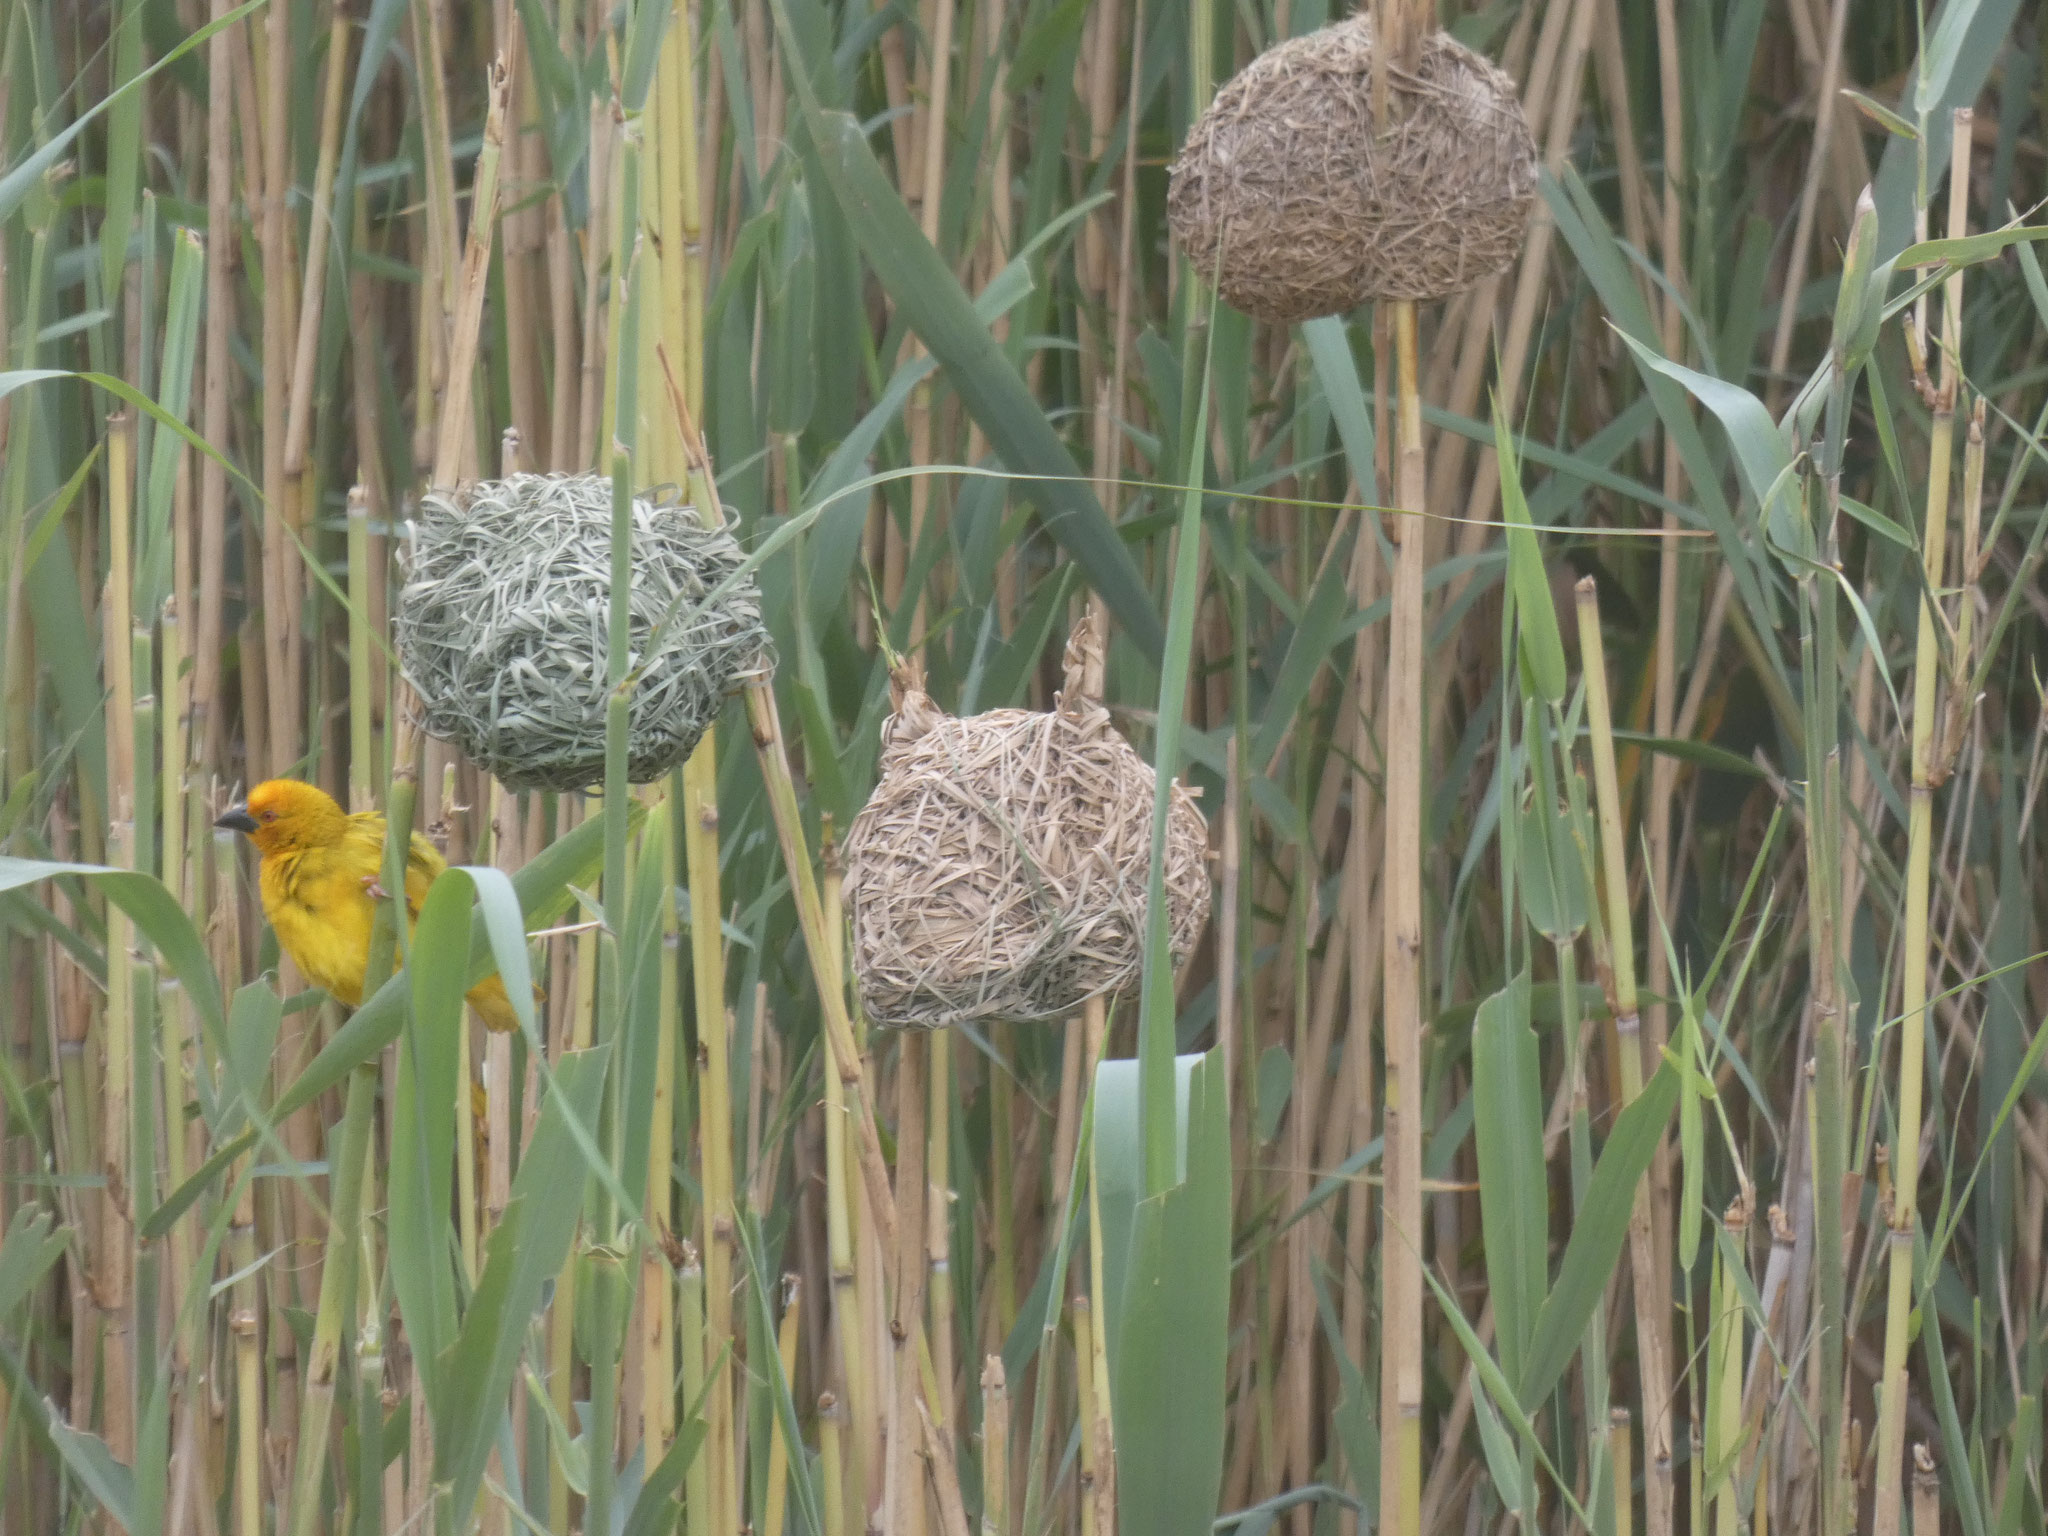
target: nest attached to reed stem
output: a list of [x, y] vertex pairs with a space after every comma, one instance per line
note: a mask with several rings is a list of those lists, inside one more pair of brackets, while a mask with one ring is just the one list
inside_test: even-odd
[[1537, 152], [1510, 76], [1440, 30], [1424, 37], [1415, 69], [1387, 68], [1387, 129], [1376, 130], [1373, 107], [1373, 27], [1362, 14], [1273, 46], [1220, 89], [1172, 164], [1168, 206], [1172, 228], [1190, 259], [1233, 307], [1282, 324], [1347, 311], [1370, 299], [1433, 301], [1462, 291], [1508, 265], [1521, 250], [1537, 173]]
[[[409, 576], [398, 598], [395, 629], [401, 664], [422, 701], [425, 731], [456, 746], [512, 789], [576, 790], [601, 782], [604, 770], [612, 518], [612, 481], [602, 476], [522, 474], [423, 496], [410, 540]], [[639, 674], [629, 707], [628, 778], [647, 783], [682, 761], [715, 720], [728, 693], [773, 668], [755, 582], [747, 576], [707, 603], [706, 597], [742, 564], [744, 553], [729, 532], [704, 526], [693, 508], [639, 497], [633, 505], [630, 667]]]
[[[1069, 1017], [1087, 1000], [1128, 990], [1143, 974], [1155, 774], [1114, 727], [1104, 707], [1070, 688], [1048, 713], [1004, 709], [962, 719], [938, 711], [916, 680], [899, 680], [897, 708], [885, 731], [881, 781], [847, 833], [845, 899], [852, 927], [854, 972], [865, 1014], [880, 1026], [927, 1029], [994, 1020], [1033, 1021]], [[1173, 965], [1183, 963], [1200, 936], [1210, 905], [1206, 823], [1189, 791], [1175, 784], [1170, 804], [1164, 877]]]

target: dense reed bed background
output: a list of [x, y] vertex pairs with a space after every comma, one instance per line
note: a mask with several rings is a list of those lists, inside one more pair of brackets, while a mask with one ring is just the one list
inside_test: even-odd
[[[2043, 594], [2048, 285], [2032, 244], [1998, 235], [2042, 194], [2044, 17], [2015, 0], [1497, 0], [1441, 6], [1441, 20], [1517, 78], [1546, 170], [1520, 263], [1417, 319], [1418, 392], [1399, 401], [1387, 316], [1264, 327], [1213, 303], [1167, 245], [1164, 167], [1212, 87], [1268, 42], [1330, 19], [1315, 0], [251, 0], [18, 0], [5, 15], [0, 530], [0, 1016], [5, 1016], [0, 1528], [23, 1532], [858, 1532], [1229, 1531], [2020, 1532], [2043, 1529], [2041, 1397], [2048, 1342]], [[1050, 705], [1067, 633], [1092, 593], [1111, 625], [1103, 695], [1140, 750], [1200, 788], [1214, 843], [1215, 919], [1185, 977], [1067, 1025], [955, 1030], [913, 1050], [847, 1013], [836, 840], [872, 787], [892, 654], [918, 653], [945, 708]], [[413, 730], [388, 648], [398, 540], [419, 492], [504, 467], [588, 471], [721, 504], [757, 564], [780, 667], [666, 783], [591, 797], [509, 794]], [[242, 786], [287, 773], [427, 830], [451, 859], [400, 976], [349, 1019], [276, 959], [243, 846], [211, 824]], [[456, 1025], [473, 904], [479, 948], [516, 969], [521, 914], [547, 1004], [517, 1037]], [[1167, 1055], [1194, 1054], [1175, 1159]]]

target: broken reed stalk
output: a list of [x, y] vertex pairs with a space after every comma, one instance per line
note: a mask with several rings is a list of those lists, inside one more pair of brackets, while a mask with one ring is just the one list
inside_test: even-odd
[[[1741, 1526], [1739, 1463], [1743, 1440], [1742, 1413], [1745, 1331], [1744, 1292], [1752, 1287], [1745, 1269], [1728, 1265], [1721, 1244], [1714, 1243], [1711, 1265], [1705, 1383], [1695, 1400], [1704, 1400], [1705, 1475], [1716, 1480], [1712, 1490], [1714, 1536], [1736, 1536]], [[1740, 1196], [1726, 1214], [1724, 1224], [1729, 1250], [1739, 1259], [1745, 1254], [1749, 1217], [1747, 1196]]]
[[1912, 1478], [1912, 1536], [1939, 1536], [1941, 1528], [1941, 1490], [1936, 1461], [1929, 1447], [1923, 1443], [1916, 1443], [1913, 1448], [1914, 1468]]
[[[1612, 995], [1624, 1108], [1642, 1091], [1643, 1074], [1630, 902], [1625, 855], [1626, 843], [1614, 755], [1612, 719], [1594, 578], [1584, 577], [1575, 590], [1591, 756], [1593, 762], [1612, 981]], [[1635, 1186], [1629, 1226], [1631, 1273], [1638, 1302], [1637, 1344], [1644, 1425], [1647, 1532], [1659, 1536], [1658, 1519], [1669, 1520], [1669, 1499], [1660, 1501], [1655, 1489], [1668, 1489], [1671, 1472], [1670, 1381], [1664, 1318], [1644, 1300], [1660, 1295], [1657, 1250], [1651, 1220], [1650, 1190], [1647, 1178]]]
[[980, 1536], [1007, 1536], [1009, 1526], [1009, 1404], [1004, 1369], [999, 1354], [986, 1356], [981, 1378], [982, 1418], [982, 1482], [983, 1506]]
[[[763, 1531], [779, 1531], [784, 1529], [790, 1449], [784, 1434], [783, 1419], [779, 1412], [772, 1412], [770, 1418], [770, 1440], [765, 1485]], [[791, 1273], [782, 1276], [783, 1312], [777, 1334], [777, 1360], [785, 1384], [795, 1381], [797, 1336], [801, 1312], [801, 1284], [798, 1275]]]
[[1099, 1334], [1089, 1296], [1083, 1291], [1072, 1296], [1068, 1308], [1075, 1357], [1079, 1476], [1077, 1486], [1079, 1536], [1109, 1536], [1102, 1524], [1101, 1496], [1104, 1474], [1093, 1426], [1101, 1410], [1092, 1363]]
[[[698, 1252], [686, 1237], [679, 1242], [680, 1260], [677, 1270], [677, 1327], [680, 1361], [679, 1383], [683, 1401], [695, 1403], [704, 1396], [707, 1369], [704, 1319], [703, 1272]], [[684, 1518], [680, 1527], [685, 1536], [709, 1536], [715, 1529], [711, 1490], [711, 1470], [706, 1455], [693, 1456], [683, 1479]]]
[[[1905, 1468], [1906, 1362], [1912, 1309], [1929, 976], [1941, 958], [1930, 942], [1928, 924], [1931, 890], [1932, 826], [1941, 634], [1947, 622], [1936, 610], [1944, 591], [1962, 324], [1962, 277], [1959, 269], [1945, 281], [1937, 382], [1930, 390], [1924, 371], [1918, 381], [1932, 413], [1913, 686], [1908, 804], [1908, 846], [1903, 905], [1901, 1020], [1898, 1042], [1897, 1120], [1891, 1166], [1895, 1183], [1886, 1236], [1888, 1279], [1882, 1383], [1879, 1391], [1873, 1529], [1875, 1536], [1898, 1536]], [[1971, 135], [1969, 109], [1958, 109], [1954, 116], [1947, 214], [1949, 238], [1962, 238], [1967, 228]]]
[[1630, 1412], [1624, 1407], [1614, 1407], [1610, 1413], [1608, 1437], [1611, 1463], [1615, 1536], [1633, 1536], [1633, 1447]]
[[833, 1392], [827, 1391], [820, 1394], [817, 1405], [817, 1421], [819, 1441], [819, 1482], [822, 1536], [847, 1536], [846, 1515], [846, 1490], [847, 1480], [842, 1443], [845, 1414]]

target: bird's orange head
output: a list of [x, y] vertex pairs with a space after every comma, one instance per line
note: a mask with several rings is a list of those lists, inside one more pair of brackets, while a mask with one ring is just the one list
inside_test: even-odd
[[297, 780], [277, 779], [260, 783], [251, 790], [243, 803], [231, 807], [216, 820], [215, 826], [245, 833], [263, 854], [270, 854], [331, 845], [343, 835], [347, 817], [339, 805], [317, 786]]

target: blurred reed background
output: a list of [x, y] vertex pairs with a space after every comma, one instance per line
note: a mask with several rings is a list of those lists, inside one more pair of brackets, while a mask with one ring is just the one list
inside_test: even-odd
[[[1269, 42], [1332, 18], [1315, 0], [251, 0], [17, 0], [0, 60], [6, 370], [0, 377], [0, 981], [6, 1177], [0, 1184], [0, 1529], [25, 1532], [989, 1532], [1186, 1530], [1117, 1484], [1140, 1461], [1235, 1531], [2018, 1532], [2042, 1530], [2041, 1390], [2048, 1348], [2042, 676], [2048, 286], [2032, 243], [1997, 234], [2043, 194], [2044, 20], [2020, 1], [1499, 0], [1441, 5], [1441, 21], [1517, 79], [1546, 169], [1524, 257], [1504, 275], [1417, 316], [1428, 519], [1394, 524], [1392, 340], [1371, 313], [1278, 329], [1215, 306], [1167, 245], [1164, 167], [1212, 87]], [[1215, 1405], [1113, 1377], [1100, 1236], [1116, 1175], [1090, 1147], [1137, 1144], [1127, 1096], [1089, 1116], [1094, 1055], [1135, 1053], [1135, 999], [1087, 1026], [963, 1029], [931, 1042], [928, 1091], [899, 1092], [900, 1040], [847, 1017], [836, 841], [873, 784], [890, 654], [918, 650], [946, 709], [1049, 705], [1067, 631], [1093, 590], [1112, 621], [1104, 697], [1141, 750], [1201, 788], [1215, 849], [1216, 911], [1173, 1022], [1228, 1082], [1228, 1265], [1191, 1247], [1185, 1284], [1228, 1288], [1228, 1324], [1170, 1340], [1226, 1386]], [[388, 649], [397, 539], [420, 489], [504, 468], [587, 471], [721, 501], [757, 566], [781, 667], [667, 783], [604, 798], [506, 793], [405, 722]], [[285, 773], [410, 820], [481, 877], [429, 905], [408, 972], [348, 1021], [276, 959], [242, 847], [211, 823], [241, 786]], [[526, 927], [548, 1000], [532, 1036], [456, 1030], [470, 906]], [[1413, 1038], [1383, 1055], [1382, 926], [1414, 891]], [[1392, 1077], [1420, 1125], [1419, 1158], [1379, 1158]], [[1422, 1329], [1381, 1330], [1382, 1283], [1422, 1287]], [[1387, 806], [1419, 825], [1419, 868], [1385, 864]], [[1420, 544], [1421, 599], [1392, 603], [1395, 548]], [[1420, 660], [1420, 690], [1388, 687], [1389, 635]]]

